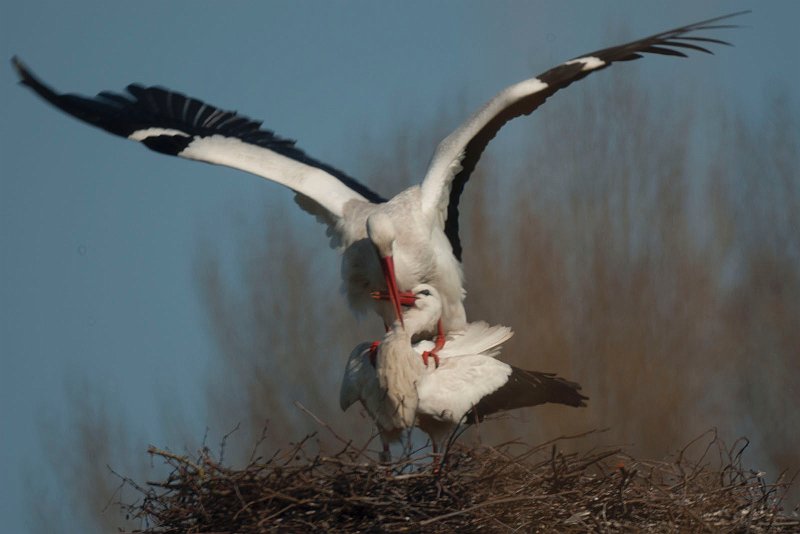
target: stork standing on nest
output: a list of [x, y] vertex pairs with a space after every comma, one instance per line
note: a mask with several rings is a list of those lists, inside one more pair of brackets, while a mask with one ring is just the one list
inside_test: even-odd
[[[23, 84], [60, 110], [109, 132], [139, 142], [160, 153], [231, 167], [283, 184], [295, 191], [297, 204], [326, 224], [333, 243], [343, 254], [342, 271], [343, 285], [352, 308], [358, 312], [374, 306], [387, 326], [399, 319], [398, 288], [407, 290], [423, 282], [434, 286], [441, 297], [443, 331], [448, 332], [466, 327], [458, 216], [460, 196], [484, 149], [506, 122], [531, 113], [555, 92], [616, 62], [637, 59], [648, 53], [685, 57], [684, 49], [711, 53], [704, 46], [726, 43], [717, 39], [695, 36], [693, 32], [729, 27], [718, 22], [742, 13], [735, 13], [670, 30], [639, 40], [582, 55], [532, 78], [505, 88], [438, 144], [421, 185], [413, 186], [388, 200], [344, 173], [306, 155], [290, 141], [261, 128], [261, 123], [161, 87], [127, 86], [128, 95], [101, 91], [95, 98], [56, 92], [36, 78], [18, 58], [11, 60]], [[383, 265], [376, 260], [367, 237], [367, 220], [378, 213], [387, 216], [396, 233], [391, 255], [382, 257]], [[373, 303], [370, 292], [387, 289], [393, 304]]]
[[417, 426], [430, 436], [434, 453], [439, 453], [454, 429], [463, 422], [471, 424], [499, 411], [548, 403], [555, 403], [578, 407], [585, 406], [586, 397], [579, 393], [580, 386], [549, 373], [524, 370], [497, 360], [501, 345], [513, 335], [511, 329], [504, 326], [490, 326], [484, 322], [469, 323], [464, 330], [448, 333], [446, 345], [441, 350], [439, 367], [426, 366], [419, 356], [435, 346], [430, 340], [415, 341], [419, 333], [431, 330], [437, 323], [442, 309], [440, 296], [434, 287], [424, 284], [414, 287], [413, 295], [403, 294], [400, 301], [406, 308], [403, 325], [396, 321], [381, 343], [374, 366], [370, 361], [370, 343], [362, 343], [355, 348], [348, 359], [340, 392], [340, 406], [344, 410], [359, 400], [378, 426], [383, 448], [381, 460], [389, 460], [389, 443], [400, 440], [404, 431]]

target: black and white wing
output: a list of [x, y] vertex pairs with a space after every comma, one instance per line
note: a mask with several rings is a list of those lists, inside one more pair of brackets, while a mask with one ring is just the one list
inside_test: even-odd
[[712, 52], [705, 47], [713, 44], [730, 45], [726, 41], [692, 35], [698, 31], [737, 27], [716, 23], [748, 12], [744, 11], [703, 21], [660, 33], [625, 44], [585, 54], [551, 69], [536, 77], [523, 81], [504, 89], [439, 144], [435, 152], [422, 185], [424, 207], [428, 210], [436, 210], [456, 257], [461, 260], [462, 249], [458, 233], [458, 204], [463, 189], [484, 149], [506, 123], [514, 118], [532, 113], [552, 95], [570, 84], [617, 62], [635, 60], [648, 53], [683, 57], [687, 57], [684, 51]]
[[126, 94], [103, 92], [94, 97], [57, 93], [37, 79], [16, 56], [11, 61], [20, 78], [20, 83], [30, 88], [48, 102], [72, 116], [116, 135], [140, 142], [152, 150], [165, 154], [226, 166], [245, 171], [287, 186], [298, 193], [298, 204], [325, 219], [331, 219], [317, 209], [317, 204], [335, 218], [341, 217], [344, 204], [351, 199], [383, 202], [381, 197], [349, 176], [308, 156], [294, 145], [294, 141], [282, 138], [268, 130], [261, 129], [261, 123], [233, 112], [223, 110], [182, 94], [159, 87], [146, 87], [136, 84], [128, 85]]

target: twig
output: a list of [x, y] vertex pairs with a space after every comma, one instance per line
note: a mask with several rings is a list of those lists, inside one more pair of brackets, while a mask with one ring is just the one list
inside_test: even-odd
[[152, 445], [149, 445], [147, 451], [151, 455], [155, 455], [174, 460], [178, 462], [189, 466], [194, 469], [201, 478], [205, 478], [205, 471], [201, 466], [191, 461], [186, 456], [180, 456], [165, 450], [160, 449]]
[[579, 493], [574, 490], [571, 490], [558, 493], [534, 496], [528, 496], [512, 497], [487, 501], [469, 508], [448, 513], [418, 522], [420, 526], [424, 526], [446, 519], [460, 515], [467, 514], [479, 509], [495, 505], [526, 501], [537, 501], [549, 499], [554, 497]]

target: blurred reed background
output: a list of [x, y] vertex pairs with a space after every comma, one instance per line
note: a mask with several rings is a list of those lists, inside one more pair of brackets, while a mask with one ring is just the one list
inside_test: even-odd
[[[545, 106], [500, 135], [521, 138], [511, 149], [488, 150], [461, 199], [468, 317], [512, 326], [516, 333], [501, 358], [521, 367], [554, 372], [580, 383], [591, 400], [585, 409], [545, 406], [519, 411], [468, 432], [462, 439], [492, 444], [516, 437], [532, 444], [566, 433], [609, 427], [578, 444], [587, 448], [595, 442], [625, 444], [633, 454], [657, 457], [677, 449], [712, 426], [729, 442], [742, 435], [750, 437], [749, 464], [775, 478], [782, 469], [800, 469], [800, 194], [800, 124], [797, 101], [778, 91], [766, 97], [758, 116], [745, 116], [722, 101], [694, 97], [691, 88], [644, 89], [635, 72], [611, 69], [607, 76], [571, 88], [571, 106]], [[207, 405], [182, 408], [206, 411], [213, 437], [240, 426], [227, 442], [226, 459], [235, 463], [247, 458], [266, 424], [265, 455], [320, 428], [293, 404], [298, 400], [343, 435], [365, 442], [372, 433], [371, 422], [356, 409], [342, 415], [336, 400], [345, 357], [358, 342], [381, 336], [381, 322], [373, 315], [356, 322], [339, 292], [338, 257], [328, 250], [323, 228], [312, 221], [292, 229], [285, 221], [293, 205], [243, 224], [233, 273], [226, 269], [213, 243], [199, 241], [195, 274], [218, 349], [218, 360], [208, 372]], [[112, 393], [81, 385], [71, 397], [75, 419], [51, 424], [49, 434], [60, 452], [48, 460], [73, 497], [73, 509], [106, 532], [122, 524], [114, 510], [103, 511], [119, 483], [106, 466], [140, 481], [157, 478], [143, 450], [131, 450], [130, 434]], [[393, 193], [419, 180], [435, 145], [469, 111], [460, 109], [441, 113], [424, 133], [398, 130], [394, 147], [365, 146], [362, 167], [352, 172], [383, 193]], [[164, 425], [171, 427], [176, 441], [156, 445], [192, 451], [202, 439], [180, 429], [181, 407], [165, 407]], [[59, 515], [38, 510], [40, 530], [52, 529]]]

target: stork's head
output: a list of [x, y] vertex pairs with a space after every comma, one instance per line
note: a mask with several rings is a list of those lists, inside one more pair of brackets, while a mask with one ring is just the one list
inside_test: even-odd
[[393, 250], [396, 233], [393, 221], [388, 215], [382, 212], [378, 212], [368, 216], [366, 224], [367, 234], [378, 254], [386, 283], [389, 297], [393, 306], [397, 320], [403, 325], [403, 319], [395, 272]]
[[[412, 315], [418, 323], [418, 329], [423, 330], [428, 329], [440, 319], [442, 311], [442, 302], [438, 291], [432, 286], [428, 284], [419, 284], [412, 289], [414, 302], [408, 312], [409, 321]], [[406, 303], [401, 300], [401, 303]]]
[[[442, 313], [442, 302], [438, 291], [432, 286], [428, 284], [419, 284], [410, 292], [404, 292], [400, 294], [399, 301], [402, 306], [406, 307], [404, 327], [413, 335], [423, 331], [433, 330]], [[381, 300], [389, 300], [391, 296], [387, 293], [375, 292], [372, 297]]]

